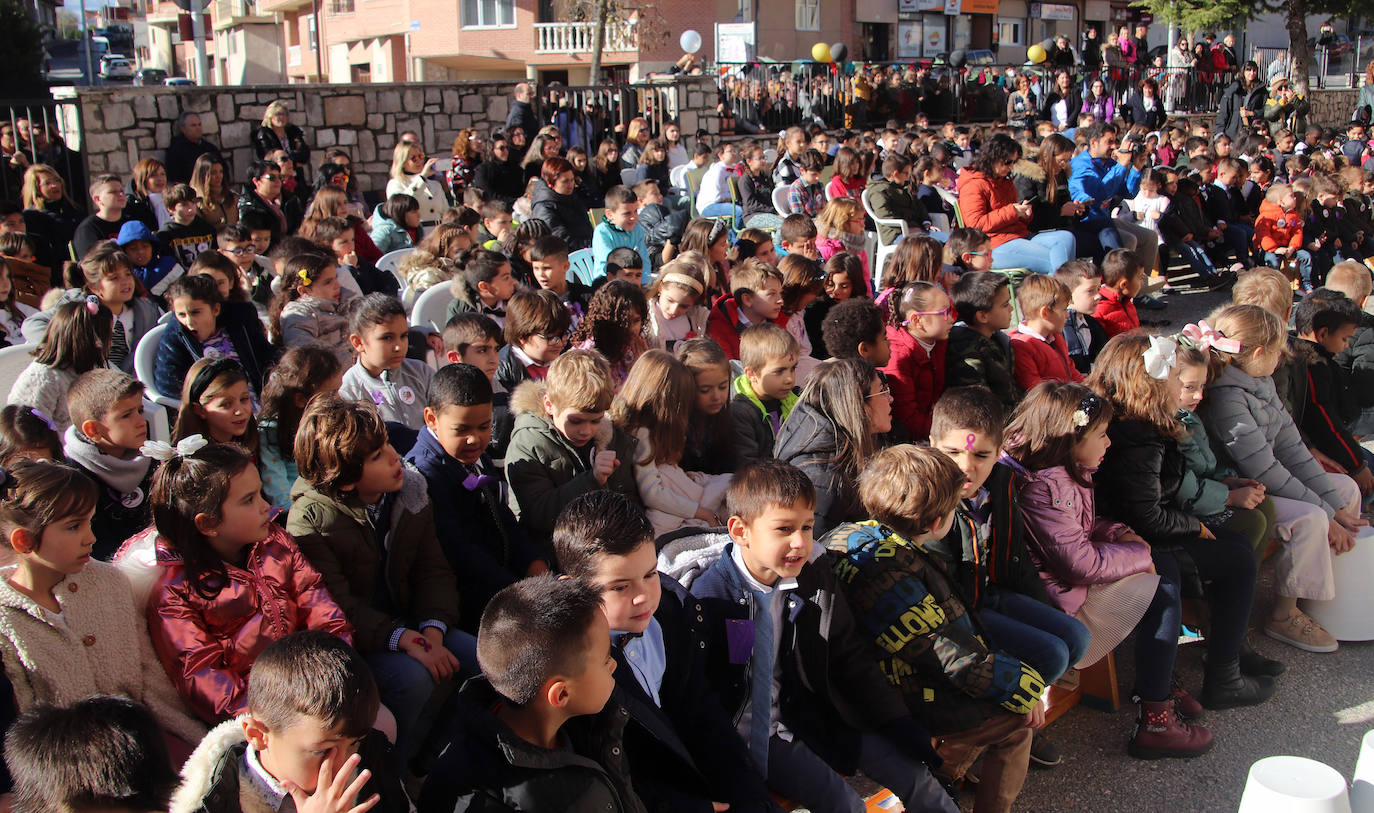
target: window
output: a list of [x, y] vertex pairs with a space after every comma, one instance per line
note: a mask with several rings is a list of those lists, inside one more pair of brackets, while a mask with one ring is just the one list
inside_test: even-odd
[[462, 23], [464, 28], [474, 28], [513, 27], [515, 23], [514, 14], [514, 0], [462, 0]]
[[1003, 46], [1019, 46], [1024, 44], [1022, 33], [1023, 21], [1014, 19], [1002, 18], [998, 20], [998, 43]]
[[329, 8], [330, 15], [339, 15], [348, 14], [354, 12], [355, 8], [354, 0], [331, 0]]
[[796, 0], [796, 18], [795, 25], [797, 31], [820, 31], [820, 0]]
[[314, 51], [316, 46], [317, 38], [317, 22], [314, 14], [306, 15], [307, 29], [307, 39], [310, 50]]
[[754, 8], [755, 0], [737, 0], [737, 12], [733, 19], [733, 22], [752, 22], [754, 19]]

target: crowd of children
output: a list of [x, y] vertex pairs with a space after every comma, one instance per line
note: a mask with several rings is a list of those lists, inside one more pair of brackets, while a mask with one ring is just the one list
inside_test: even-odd
[[[371, 217], [371, 241], [329, 185], [292, 236], [253, 219], [212, 228], [190, 185], [162, 192], [157, 231], [128, 214], [120, 179], [100, 175], [89, 188], [95, 211], [73, 234], [81, 256], [43, 309], [17, 309], [0, 260], [0, 329], [38, 346], [0, 413], [0, 530], [9, 546], [0, 584], [0, 706], [14, 718], [4, 745], [17, 809], [59, 809], [77, 799], [113, 811], [777, 810], [782, 800], [819, 811], [865, 809], [848, 777], [860, 770], [913, 810], [955, 810], [963, 787], [979, 812], [1011, 810], [1032, 765], [1060, 761], [1044, 730], [1046, 688], [1134, 637], [1137, 720], [1126, 749], [1138, 759], [1202, 756], [1218, 736], [1200, 716], [1273, 698], [1285, 669], [1247, 638], [1259, 564], [1272, 553], [1277, 594], [1258, 631], [1307, 652], [1335, 652], [1340, 643], [1298, 605], [1335, 597], [1337, 558], [1355, 545], [1374, 480], [1361, 438], [1374, 420], [1373, 224], [1368, 222], [1374, 171], [1352, 166], [1320, 131], [1295, 148], [1293, 134], [1128, 133], [1083, 119], [1074, 137], [949, 128], [812, 141], [801, 127], [785, 132], [771, 173], [759, 144], [722, 143], [699, 185], [698, 217], [667, 238], [644, 224], [692, 203], [651, 179], [606, 187], [604, 222], [586, 231], [592, 265], [574, 270], [568, 224], [512, 218], [509, 203], [473, 195], [425, 233], [415, 196], [394, 194]], [[1180, 330], [1142, 330], [1146, 283], [1175, 257], [1234, 303]], [[1174, 673], [1184, 598], [1207, 602], [1206, 665], [1198, 692], [1181, 686]], [[444, 324], [411, 325], [416, 292], [440, 285], [453, 297]], [[147, 397], [176, 401], [170, 442], [149, 441]], [[377, 251], [417, 249], [399, 276], [376, 269]], [[865, 249], [866, 209], [881, 221], [884, 266]], [[795, 213], [781, 218], [753, 204], [781, 185]], [[77, 776], [54, 762], [60, 747], [94, 765]], [[140, 339], [160, 329], [151, 371], [138, 362]], [[1170, 165], [1150, 166], [1172, 141], [1185, 147]], [[536, 211], [562, 213], [541, 190]]]

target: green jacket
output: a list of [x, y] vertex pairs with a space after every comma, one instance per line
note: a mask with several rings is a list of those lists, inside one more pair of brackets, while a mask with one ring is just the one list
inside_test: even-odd
[[[511, 493], [511, 508], [533, 540], [547, 548], [557, 518], [563, 507], [579, 495], [603, 488], [592, 473], [587, 457], [588, 449], [576, 449], [553, 425], [542, 408], [543, 382], [525, 382], [511, 394], [511, 408], [516, 417], [505, 459], [505, 472]], [[623, 494], [642, 506], [634, 473], [636, 441], [603, 417], [592, 443], [596, 450], [615, 450], [619, 465], [607, 480], [604, 488]]]
[[960, 322], [950, 329], [946, 350], [946, 388], [958, 386], [979, 385], [988, 387], [1009, 412], [1021, 401], [1022, 393], [1014, 378], [1013, 347], [1006, 333], [997, 330], [992, 337], [986, 337]]
[[1226, 512], [1230, 488], [1219, 480], [1224, 477], [1238, 476], [1237, 472], [1220, 463], [1212, 448], [1204, 425], [1196, 413], [1180, 410], [1178, 417], [1188, 433], [1178, 442], [1185, 461], [1185, 471], [1174, 501], [1179, 508], [1199, 518], [1211, 517]]
[[[771, 424], [762, 401], [754, 392], [745, 375], [735, 376], [732, 387], [734, 394], [728, 407], [733, 426], [736, 445], [736, 460], [739, 464], [758, 459], [769, 459], [774, 457], [774, 447], [778, 433]], [[781, 400], [781, 414], [778, 419], [779, 425], [790, 415], [799, 398], [795, 389]]]
[[[927, 229], [930, 218], [927, 208], [903, 185], [897, 184], [886, 178], [882, 178], [871, 182], [866, 186], [870, 206], [878, 217], [884, 219], [901, 219], [906, 221], [909, 227], [919, 230]], [[880, 238], [883, 244], [890, 244], [896, 241], [901, 235], [900, 229], [894, 226], [879, 226]]]
[[[326, 587], [355, 628], [355, 644], [362, 653], [386, 652], [395, 629], [416, 629], [425, 621], [437, 620], [455, 629], [459, 621], [457, 581], [437, 541], [432, 510], [423, 476], [407, 466], [401, 490], [383, 497], [390, 510], [385, 559], [365, 506], [353, 493], [339, 501], [317, 490], [301, 477], [291, 489], [292, 504], [286, 526], [304, 555], [322, 576]], [[383, 578], [391, 606], [389, 612], [377, 607], [378, 577]]]

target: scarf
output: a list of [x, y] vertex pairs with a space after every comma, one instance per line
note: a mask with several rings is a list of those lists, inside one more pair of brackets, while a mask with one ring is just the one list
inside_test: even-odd
[[81, 435], [75, 426], [68, 426], [64, 436], [64, 453], [69, 460], [78, 464], [97, 477], [107, 486], [122, 495], [131, 494], [138, 490], [153, 463], [149, 458], [139, 455], [129, 459], [109, 455], [102, 452], [91, 442]]

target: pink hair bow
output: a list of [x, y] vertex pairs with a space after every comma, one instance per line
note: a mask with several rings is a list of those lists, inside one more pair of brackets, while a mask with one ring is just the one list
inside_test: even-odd
[[1230, 354], [1240, 353], [1241, 343], [1237, 340], [1225, 337], [1201, 319], [1198, 323], [1186, 325], [1181, 332], [1180, 337], [1193, 347], [1200, 350], [1206, 350], [1214, 348], [1219, 351]]

